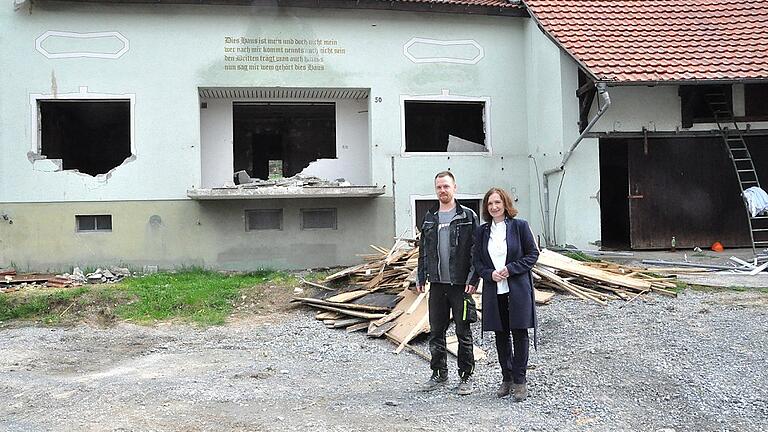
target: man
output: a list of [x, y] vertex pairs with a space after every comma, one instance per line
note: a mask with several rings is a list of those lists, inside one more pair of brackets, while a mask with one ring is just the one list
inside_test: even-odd
[[424, 292], [426, 283], [430, 281], [429, 308], [431, 365], [432, 377], [421, 387], [421, 391], [432, 391], [448, 382], [447, 367], [446, 334], [452, 312], [459, 344], [458, 363], [460, 382], [457, 392], [461, 395], [471, 394], [473, 390], [471, 378], [474, 368], [473, 339], [466, 311], [468, 306], [475, 310], [471, 295], [475, 291], [479, 279], [472, 266], [471, 255], [474, 232], [479, 223], [475, 212], [459, 204], [454, 198], [457, 188], [454, 175], [448, 171], [442, 171], [435, 176], [434, 183], [439, 205], [427, 212], [422, 223], [419, 252], [417, 291]]

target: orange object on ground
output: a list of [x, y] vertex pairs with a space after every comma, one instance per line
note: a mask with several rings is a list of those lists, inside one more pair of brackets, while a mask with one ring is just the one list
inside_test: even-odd
[[723, 252], [724, 250], [724, 246], [718, 241], [717, 241], [712, 244], [711, 249], [712, 250], [716, 252]]

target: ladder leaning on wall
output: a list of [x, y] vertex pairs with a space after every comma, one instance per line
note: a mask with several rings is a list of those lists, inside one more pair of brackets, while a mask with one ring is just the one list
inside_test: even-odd
[[[751, 154], [748, 149], [742, 132], [738, 127], [732, 109], [732, 103], [728, 99], [728, 94], [724, 91], [713, 91], [705, 94], [707, 103], [713, 115], [714, 120], [719, 130], [735, 172], [742, 192], [747, 189], [754, 186], [761, 187]], [[758, 247], [768, 247], [768, 216], [760, 216], [752, 217], [747, 203], [744, 199], [744, 204], [748, 222], [752, 247], [755, 254]]]

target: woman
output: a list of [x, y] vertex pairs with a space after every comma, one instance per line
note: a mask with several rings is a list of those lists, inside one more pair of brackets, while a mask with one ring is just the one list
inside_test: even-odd
[[476, 229], [474, 239], [473, 262], [475, 269], [484, 281], [482, 296], [482, 331], [494, 331], [497, 350], [504, 380], [497, 391], [497, 397], [504, 397], [512, 392], [514, 400], [519, 402], [527, 398], [526, 370], [528, 361], [529, 343], [528, 328], [534, 328], [534, 344], [536, 340], [536, 316], [531, 268], [538, 259], [539, 251], [528, 223], [520, 219], [515, 219], [517, 212], [508, 193], [500, 188], [491, 188], [485, 195], [483, 201], [482, 216], [487, 222]]

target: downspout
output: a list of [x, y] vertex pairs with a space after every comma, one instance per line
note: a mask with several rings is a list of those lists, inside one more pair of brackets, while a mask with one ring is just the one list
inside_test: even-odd
[[543, 176], [543, 182], [545, 226], [545, 233], [544, 238], [547, 246], [552, 246], [551, 242], [552, 238], [553, 228], [550, 223], [550, 210], [549, 187], [549, 176], [555, 173], [562, 172], [567, 162], [573, 154], [573, 152], [583, 139], [587, 133], [589, 133], [596, 123], [608, 109], [611, 103], [609, 94], [605, 83], [597, 83], [596, 86], [599, 98], [603, 102], [596, 114], [565, 154], [562, 161], [558, 167], [544, 171]]

